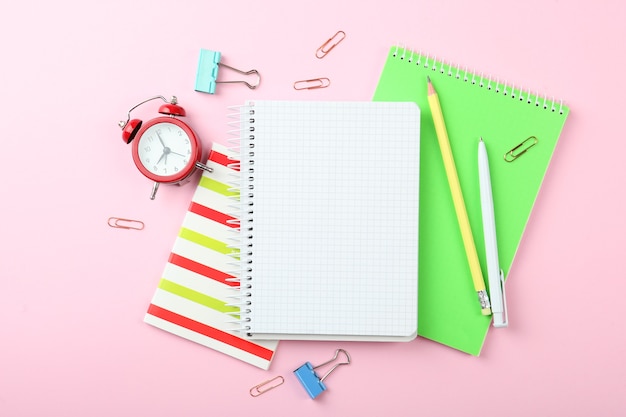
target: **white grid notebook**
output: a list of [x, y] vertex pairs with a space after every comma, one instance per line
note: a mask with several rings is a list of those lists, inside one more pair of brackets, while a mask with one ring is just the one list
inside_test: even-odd
[[413, 340], [417, 331], [419, 176], [419, 151], [420, 111], [415, 103], [362, 102], [251, 101], [239, 109], [241, 131], [239, 152], [231, 156], [241, 160], [241, 227], [242, 249], [242, 295], [247, 306], [242, 309], [242, 321], [248, 337], [263, 339], [389, 340]]

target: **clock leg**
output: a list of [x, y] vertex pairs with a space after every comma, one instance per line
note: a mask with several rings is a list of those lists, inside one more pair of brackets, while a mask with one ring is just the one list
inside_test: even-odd
[[210, 167], [209, 167], [206, 165], [199, 162], [196, 162], [195, 166], [197, 167], [195, 168], [201, 169], [208, 172], [213, 172], [213, 169]]
[[154, 182], [153, 188], [149, 199], [154, 200], [160, 184], [159, 182]]

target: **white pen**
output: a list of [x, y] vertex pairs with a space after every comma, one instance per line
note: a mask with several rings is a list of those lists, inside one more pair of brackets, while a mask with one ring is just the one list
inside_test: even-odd
[[490, 296], [494, 327], [508, 327], [508, 321], [504, 288], [504, 277], [499, 265], [496, 232], [496, 227], [491, 182], [488, 158], [485, 144], [481, 137], [478, 147], [478, 164], [481, 207], [487, 263], [487, 271]]

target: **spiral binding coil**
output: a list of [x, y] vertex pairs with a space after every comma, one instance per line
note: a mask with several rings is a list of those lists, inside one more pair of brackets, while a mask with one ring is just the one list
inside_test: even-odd
[[420, 52], [416, 52], [396, 44], [392, 56], [408, 62], [435, 71], [478, 86], [508, 96], [512, 99], [517, 99], [521, 102], [525, 102], [530, 105], [534, 104], [537, 107], [563, 114], [563, 101], [561, 100], [557, 103], [554, 98], [549, 99], [544, 95], [542, 98], [537, 92], [534, 96], [528, 88], [525, 92], [523, 88], [515, 88], [514, 84], [508, 85], [507, 81], [501, 82], [497, 79], [493, 79], [489, 76], [484, 78], [483, 74], [478, 75], [474, 72], [468, 71], [467, 67], [463, 69], [450, 63], [446, 64], [443, 60], [437, 60], [436, 56], [425, 55]]
[[228, 107], [234, 113], [228, 114], [229, 120], [228, 125], [232, 128], [229, 132], [228, 145], [228, 158], [231, 162], [227, 166], [238, 173], [232, 175], [232, 180], [228, 182], [229, 191], [233, 192], [231, 210], [230, 215], [236, 219], [234, 223], [239, 227], [233, 228], [232, 244], [233, 270], [229, 272], [235, 277], [229, 281], [240, 283], [233, 290], [233, 303], [227, 304], [230, 306], [239, 307], [239, 311], [231, 314], [234, 319], [231, 323], [235, 324], [235, 331], [246, 333], [250, 328], [252, 274], [253, 236], [254, 162], [254, 136], [255, 111], [252, 105]]

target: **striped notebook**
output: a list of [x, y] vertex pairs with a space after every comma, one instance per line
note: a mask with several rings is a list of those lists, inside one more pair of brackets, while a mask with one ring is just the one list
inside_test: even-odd
[[180, 230], [156, 291], [144, 319], [146, 323], [234, 357], [263, 369], [268, 369], [278, 343], [272, 340], [254, 341], [242, 338], [234, 329], [239, 326], [234, 324], [239, 308], [229, 305], [238, 291], [239, 283], [232, 280], [235, 276], [230, 273], [234, 268], [233, 257], [237, 253], [228, 244], [238, 226], [232, 217], [227, 214], [237, 192], [232, 192], [227, 182], [239, 173], [228, 166], [229, 161], [226, 156], [226, 148], [214, 143], [207, 165], [215, 171], [209, 175], [205, 172], [202, 176]]

